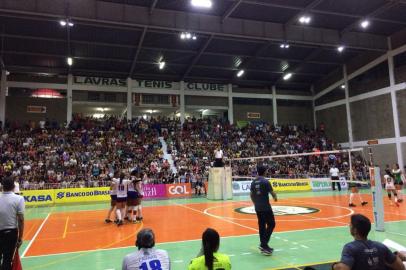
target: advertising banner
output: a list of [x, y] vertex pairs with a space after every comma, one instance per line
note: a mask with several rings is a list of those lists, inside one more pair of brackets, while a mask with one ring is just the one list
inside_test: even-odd
[[250, 193], [250, 189], [251, 183], [253, 181], [234, 181], [232, 185], [233, 189], [233, 195], [239, 195], [246, 194]]
[[87, 202], [91, 202], [110, 201], [110, 196], [109, 187], [97, 187], [95, 188], [80, 188], [62, 189], [58, 189], [54, 190], [55, 192], [55, 203], [68, 203]]
[[188, 183], [183, 183], [181, 184], [166, 184], [166, 197], [171, 198], [182, 197], [186, 197], [191, 196], [192, 192], [191, 189], [191, 185]]
[[310, 179], [288, 179], [290, 180], [284, 179], [273, 179], [269, 180], [272, 186], [275, 191], [310, 191], [311, 189]]
[[[322, 178], [311, 178], [311, 187], [313, 191], [317, 191], [332, 190], [332, 183], [330, 178], [326, 177]], [[340, 181], [341, 189], [348, 189], [348, 186], [347, 181], [345, 177], [340, 177], [339, 179]]]
[[51, 205], [55, 203], [55, 194], [54, 190], [25, 190], [20, 194], [24, 197], [26, 206], [38, 206]]
[[164, 184], [145, 184], [147, 185], [143, 185], [143, 191], [144, 197], [145, 199], [154, 198], [165, 198], [166, 196], [166, 185]]

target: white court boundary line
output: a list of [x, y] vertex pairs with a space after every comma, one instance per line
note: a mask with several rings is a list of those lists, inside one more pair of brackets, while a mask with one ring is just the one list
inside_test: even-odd
[[40, 227], [39, 227], [34, 235], [34, 236], [29, 243], [25, 249], [22, 255], [21, 254], [21, 258], [24, 258], [27, 252], [30, 248], [39, 234], [45, 224], [49, 218], [51, 214], [52, 213], [48, 213], [48, 214], [41, 224]]
[[[311, 204], [329, 206], [339, 208], [341, 208], [349, 211], [349, 213], [344, 215], [328, 217], [323, 217], [325, 218], [319, 217], [312, 217], [305, 215], [299, 214], [295, 214], [303, 217], [307, 217], [310, 219], [295, 219], [289, 220], [279, 219], [276, 221], [293, 222], [300, 222], [314, 220], [327, 220], [331, 221], [331, 219], [334, 219], [346, 217], [351, 215], [355, 212], [353, 210], [347, 207], [344, 207], [335, 205], [316, 203], [307, 202], [295, 200], [296, 202], [300, 202], [306, 204]], [[255, 221], [258, 219], [254, 218], [250, 218], [252, 219], [246, 218], [247, 219], [229, 217], [221, 216], [209, 213], [208, 211], [214, 209], [222, 207], [224, 205], [219, 205], [221, 206], [217, 206], [206, 208], [205, 211], [208, 214], [218, 218], [221, 218], [229, 220], [251, 220]], [[240, 202], [245, 204], [246, 205], [252, 205], [251, 203], [247, 202]]]
[[[51, 254], [37, 255], [32, 256], [24, 257], [24, 259], [36, 258], [45, 257], [50, 257], [54, 256], [67, 255], [81, 253], [87, 253], [103, 251], [107, 251], [120, 249], [135, 248], [135, 246], [125, 246], [123, 247], [109, 248], [103, 249], [99, 249], [79, 251], [60, 253]], [[280, 232], [275, 232], [272, 234], [278, 235], [280, 234], [293, 233], [309, 231], [318, 230], [330, 229], [348, 227], [348, 225], [344, 225], [340, 226], [336, 226], [319, 228], [315, 228], [296, 230]], [[161, 245], [179, 243], [184, 243], [197, 241], [201, 241], [201, 239], [191, 239], [193, 240], [173, 241], [158, 243], [156, 243], [157, 246]], [[221, 239], [228, 238], [236, 238], [245, 237], [258, 236], [258, 234], [245, 234], [247, 235], [229, 236], [221, 237]], [[406, 222], [406, 220], [401, 220], [399, 221], [388, 221], [384, 223], [391, 223]], [[387, 233], [397, 234], [399, 233], [394, 233], [387, 231], [384, 232]]]

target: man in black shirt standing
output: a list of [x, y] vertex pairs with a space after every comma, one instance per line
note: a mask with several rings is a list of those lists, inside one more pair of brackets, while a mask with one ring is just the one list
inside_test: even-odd
[[268, 243], [270, 239], [272, 233], [275, 227], [275, 218], [269, 200], [269, 193], [271, 194], [275, 202], [277, 201], [277, 197], [269, 181], [266, 179], [264, 177], [267, 170], [264, 166], [257, 166], [258, 177], [251, 183], [250, 192], [251, 199], [254, 204], [258, 220], [259, 231], [260, 239], [260, 244], [259, 248], [262, 254], [266, 255], [270, 255], [273, 253], [273, 249], [269, 247]]

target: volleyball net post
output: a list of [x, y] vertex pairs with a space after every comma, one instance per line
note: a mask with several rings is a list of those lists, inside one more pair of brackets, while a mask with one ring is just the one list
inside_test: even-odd
[[[370, 181], [360, 176], [356, 177], [362, 179], [354, 179], [352, 169], [355, 161], [357, 166], [360, 161], [365, 165], [370, 165], [372, 158], [371, 153], [369, 156], [369, 160], [364, 154], [364, 148], [353, 148], [351, 149], [311, 152], [303, 153], [299, 153], [276, 155], [251, 157], [235, 158], [230, 160], [232, 167], [236, 167], [238, 170], [243, 167], [251, 166], [251, 168], [259, 163], [270, 166], [278, 165], [279, 160], [288, 159], [284, 163], [289, 165], [289, 160], [297, 158], [302, 158], [312, 156], [321, 157], [321, 159], [314, 159], [322, 164], [324, 162], [322, 158], [331, 155], [347, 155], [348, 161], [342, 157], [342, 162], [347, 161], [348, 170], [346, 172], [345, 177], [345, 181], [341, 180], [334, 181], [330, 180], [329, 175], [325, 175], [322, 179], [314, 180], [319, 183], [323, 182], [328, 189], [333, 182], [339, 182], [344, 183], [346, 188], [351, 183], [358, 186], [366, 185], [370, 184], [372, 193], [373, 203], [374, 220], [377, 231], [384, 231], [383, 208], [383, 192], [381, 182], [379, 167], [368, 166], [369, 168]], [[234, 180], [244, 179], [245, 180], [251, 180], [253, 175], [240, 175], [233, 175]], [[307, 174], [302, 177], [308, 178], [311, 182], [314, 178]], [[360, 159], [356, 159], [359, 158], [352, 155], [359, 152]], [[328, 164], [330, 165], [334, 164], [335, 160]]]

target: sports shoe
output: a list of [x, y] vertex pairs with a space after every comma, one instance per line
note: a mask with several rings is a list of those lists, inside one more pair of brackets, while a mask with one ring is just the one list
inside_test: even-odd
[[352, 203], [351, 204], [350, 202], [349, 207], [356, 207], [356, 205]]
[[365, 201], [360, 204], [363, 206], [367, 204], [369, 203]]
[[122, 220], [120, 220], [117, 222], [117, 226], [122, 226], [124, 224]]
[[395, 205], [398, 207], [400, 207], [400, 204], [397, 202], [395, 202]]
[[109, 219], [105, 219], [105, 223], [112, 223], [113, 221]]
[[403, 202], [403, 199], [398, 199], [399, 204], [400, 203]]
[[273, 251], [273, 249], [269, 247], [263, 247], [259, 246], [259, 251], [260, 249], [261, 254], [268, 256], [272, 255]]

